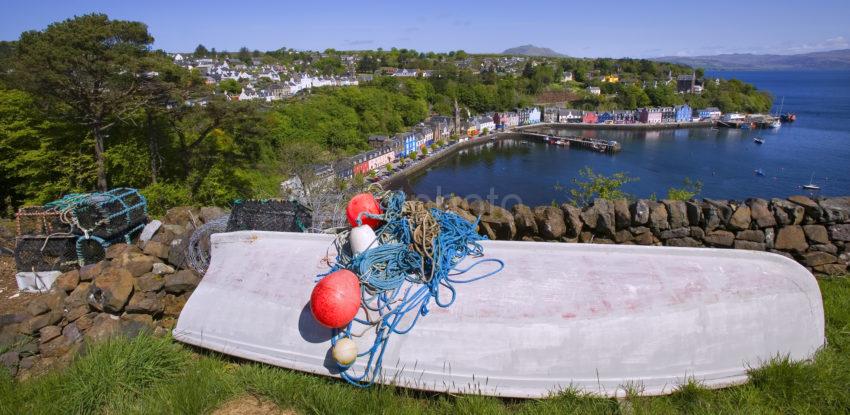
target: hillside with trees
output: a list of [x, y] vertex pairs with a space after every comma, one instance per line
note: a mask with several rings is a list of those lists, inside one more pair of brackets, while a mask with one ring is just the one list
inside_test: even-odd
[[[375, 74], [373, 79], [356, 87], [318, 87], [288, 99], [269, 102], [261, 100], [239, 102], [227, 96], [238, 93], [246, 85], [236, 80], [209, 85], [200, 72], [176, 65], [170, 55], [152, 48], [153, 38], [144, 23], [110, 19], [98, 13], [57, 22], [40, 31], [25, 31], [17, 41], [0, 43], [0, 212], [7, 216], [24, 204], [43, 203], [69, 193], [127, 186], [143, 189], [155, 214], [165, 206], [187, 203], [226, 205], [239, 198], [277, 196], [280, 179], [310, 164], [328, 162], [366, 150], [370, 134], [394, 134], [408, 129], [432, 114], [452, 115], [456, 101], [463, 115], [506, 110], [534, 104], [536, 95], [552, 90], [569, 92], [573, 104], [583, 109], [630, 108], [647, 105], [672, 105], [686, 101], [695, 107], [714, 105], [726, 111], [763, 111], [771, 105], [769, 96], [740, 81], [707, 82], [703, 95], [685, 97], [666, 86], [643, 87], [643, 83], [693, 71], [683, 65], [628, 59], [533, 58], [515, 71], [496, 63], [521, 60], [455, 51], [441, 54], [404, 49], [349, 52], [330, 50], [319, 53], [282, 48], [268, 52], [252, 51], [245, 47], [234, 53], [198, 46], [194, 52], [199, 56], [263, 62], [331, 74], [353, 71]], [[411, 68], [433, 70], [433, 76], [401, 78], [381, 75], [385, 67]], [[622, 81], [616, 84], [600, 84], [598, 75], [620, 73]], [[595, 97], [582, 92], [585, 85], [601, 85], [605, 94]], [[341, 56], [357, 54], [357, 64], [343, 64]], [[564, 72], [573, 72], [574, 81], [562, 82]]]

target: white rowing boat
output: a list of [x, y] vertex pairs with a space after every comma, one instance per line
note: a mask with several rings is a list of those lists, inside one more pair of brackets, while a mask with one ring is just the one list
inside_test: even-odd
[[[781, 355], [796, 360], [809, 359], [824, 343], [824, 314], [819, 288], [813, 276], [799, 264], [779, 255], [741, 250], [494, 241], [483, 241], [485, 257], [503, 259], [506, 268], [493, 277], [457, 286], [458, 300], [446, 310], [435, 305], [407, 335], [394, 335], [387, 345], [381, 382], [424, 390], [515, 397], [544, 397], [567, 387], [605, 396], [622, 396], [625, 387], [636, 388], [646, 395], [666, 394], [692, 377], [708, 387], [722, 387], [746, 382], [747, 371]], [[321, 375], [337, 376], [336, 366], [329, 356], [331, 331], [316, 324], [308, 305], [316, 274], [327, 271], [326, 257], [334, 258], [331, 235], [243, 231], [213, 235], [210, 269], [183, 309], [173, 334], [177, 340], [239, 357]], [[354, 371], [363, 369], [362, 358], [354, 363]], [[468, 257], [460, 267], [475, 261]]]

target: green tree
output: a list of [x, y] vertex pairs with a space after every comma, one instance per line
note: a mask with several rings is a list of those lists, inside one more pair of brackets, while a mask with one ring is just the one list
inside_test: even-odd
[[238, 59], [247, 65], [250, 65], [252, 61], [251, 53], [249, 49], [248, 48], [243, 46], [239, 50], [237, 55], [237, 59]]
[[218, 88], [223, 92], [226, 92], [232, 94], [240, 94], [242, 90], [242, 85], [237, 81], [233, 79], [228, 78], [223, 80], [218, 84]]
[[673, 187], [669, 188], [667, 192], [667, 199], [685, 201], [692, 199], [702, 192], [702, 182], [698, 180], [694, 181], [687, 177], [683, 181], [683, 186], [679, 188]]
[[[595, 198], [610, 200], [628, 198], [632, 197], [621, 189], [623, 185], [639, 180], [638, 178], [629, 176], [621, 171], [610, 176], [595, 173], [588, 165], [579, 171], [580, 178], [573, 178], [572, 182], [575, 187], [569, 190], [571, 204], [581, 207], [589, 206]], [[556, 183], [556, 190], [563, 190], [562, 186]]]
[[105, 142], [109, 132], [116, 124], [129, 117], [152, 99], [151, 86], [155, 81], [149, 72], [151, 65], [148, 51], [153, 39], [143, 23], [113, 20], [102, 14], [90, 14], [51, 24], [45, 30], [24, 32], [19, 39], [16, 61], [18, 68], [15, 74], [21, 86], [55, 109], [54, 114], [63, 114], [67, 119], [86, 127], [93, 141], [97, 173], [97, 188], [107, 190]]
[[208, 56], [209, 52], [206, 47], [202, 44], [199, 44], [196, 48], [194, 52], [194, 56], [197, 57], [204, 57]]

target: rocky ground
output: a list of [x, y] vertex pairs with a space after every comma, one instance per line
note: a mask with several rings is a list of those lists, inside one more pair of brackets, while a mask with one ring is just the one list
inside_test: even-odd
[[171, 331], [184, 304], [200, 280], [200, 276], [186, 266], [185, 251], [192, 231], [206, 220], [210, 220], [227, 213], [220, 209], [179, 207], [168, 211], [162, 225], [149, 241], [132, 244], [118, 244], [108, 247], [104, 261], [62, 274], [49, 292], [42, 294], [18, 294], [14, 278], [14, 264], [9, 256], [4, 256], [0, 265], [3, 273], [2, 298], [0, 316], [0, 363], [20, 378], [27, 378], [48, 368], [65, 366], [84, 346], [86, 340], [95, 342], [117, 334], [132, 337], [145, 330], [161, 336]]

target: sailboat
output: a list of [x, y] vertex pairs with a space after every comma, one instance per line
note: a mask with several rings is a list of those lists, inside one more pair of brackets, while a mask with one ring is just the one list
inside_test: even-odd
[[812, 175], [810, 178], [810, 183], [802, 186], [803, 189], [812, 190], [820, 190], [820, 187], [817, 185], [813, 183], [813, 177], [814, 173], [812, 173]]
[[760, 137], [756, 137], [752, 140], [757, 144], [764, 144], [764, 139]]
[[781, 116], [784, 105], [784, 98], [783, 96], [780, 106], [780, 108], [776, 116], [770, 124], [770, 127], [775, 129], [776, 128], [780, 128], [782, 124], [781, 120]]
[[755, 170], [754, 169], [754, 174], [758, 176], [765, 176], [765, 172], [761, 169], [760, 168]]

